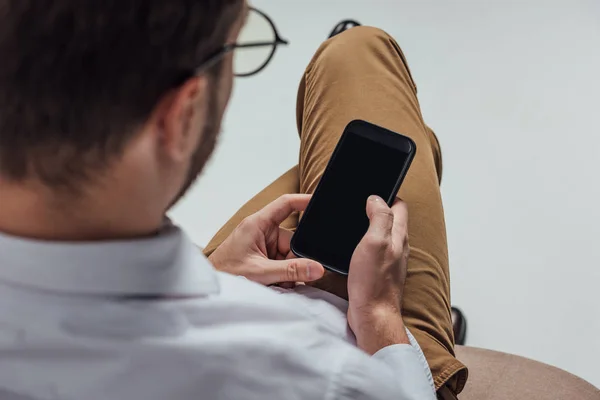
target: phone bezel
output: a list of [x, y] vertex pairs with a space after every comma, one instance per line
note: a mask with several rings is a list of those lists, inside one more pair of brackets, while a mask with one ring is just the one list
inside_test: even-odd
[[[396, 182], [390, 198], [385, 199], [388, 205], [392, 205], [407, 174], [416, 154], [416, 145], [411, 138], [365, 121], [361, 120], [354, 120], [347, 125], [333, 153], [323, 174], [324, 177], [333, 165], [343, 143], [345, 138], [349, 135], [354, 134], [379, 143], [403, 152], [407, 154], [407, 160]], [[316, 257], [311, 256], [298, 249], [297, 244], [298, 235], [302, 235], [303, 227], [302, 218], [297, 227], [296, 232], [292, 238], [291, 243], [291, 250], [297, 257], [310, 259], [319, 262], [328, 270], [347, 276], [350, 272], [324, 263]], [[305, 211], [305, 214], [310, 213], [311, 207], [314, 200], [319, 195], [322, 183], [321, 179]]]

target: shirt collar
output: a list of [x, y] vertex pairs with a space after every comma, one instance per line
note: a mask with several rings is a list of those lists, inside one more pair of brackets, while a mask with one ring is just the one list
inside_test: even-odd
[[37, 241], [0, 234], [0, 281], [10, 284], [50, 291], [74, 294], [120, 296], [168, 296], [179, 297], [202, 296], [219, 293], [219, 285], [216, 272], [210, 263], [180, 228], [169, 223], [155, 236], [141, 239], [122, 241], [71, 243]]

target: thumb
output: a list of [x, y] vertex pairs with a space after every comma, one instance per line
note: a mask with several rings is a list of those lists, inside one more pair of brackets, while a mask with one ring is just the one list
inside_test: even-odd
[[324, 269], [322, 265], [314, 261], [305, 259], [296, 259], [282, 260], [268, 260], [265, 266], [264, 273], [261, 283], [268, 285], [287, 282], [310, 282], [320, 279], [324, 274]]
[[394, 222], [394, 215], [391, 209], [383, 199], [377, 196], [370, 196], [368, 199], [366, 209], [370, 224], [367, 234], [379, 238], [388, 238], [391, 234]]

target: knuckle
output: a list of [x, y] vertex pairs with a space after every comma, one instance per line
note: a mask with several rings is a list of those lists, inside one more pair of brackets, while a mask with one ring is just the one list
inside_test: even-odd
[[408, 246], [407, 245], [403, 244], [394, 249], [394, 257], [397, 259], [404, 259], [408, 258], [408, 255], [410, 251]]
[[389, 244], [389, 242], [385, 237], [377, 235], [367, 235], [364, 239], [365, 245], [371, 248], [379, 250], [384, 250], [388, 248]]
[[409, 250], [408, 236], [404, 236], [399, 240], [394, 240], [393, 255], [397, 258], [401, 258], [405, 256]]
[[281, 195], [279, 199], [282, 203], [288, 203], [292, 201], [293, 197], [293, 195], [289, 194], [283, 194], [285, 195]]
[[254, 222], [253, 223], [253, 218], [252, 216], [248, 216], [243, 219], [238, 226], [238, 229], [242, 231], [246, 231], [246, 230], [250, 229]]
[[403, 258], [407, 261], [410, 255], [410, 247], [408, 241], [406, 240], [403, 245], [402, 247], [401, 256]]
[[399, 200], [395, 205], [395, 206], [399, 213], [399, 216], [403, 218], [407, 218], [408, 216], [408, 206], [406, 202]]
[[374, 216], [377, 216], [383, 219], [383, 218], [388, 219], [393, 219], [393, 213], [391, 209], [382, 207], [381, 208], [377, 208], [373, 213]]
[[396, 228], [399, 235], [403, 240], [403, 243], [407, 242], [408, 238], [408, 226], [407, 228], [406, 224], [397, 224], [396, 227], [398, 228]]
[[297, 262], [293, 261], [288, 264], [288, 268], [286, 270], [286, 277], [287, 281], [293, 282], [299, 280], [299, 275], [298, 277], [299, 271], [299, 267]]

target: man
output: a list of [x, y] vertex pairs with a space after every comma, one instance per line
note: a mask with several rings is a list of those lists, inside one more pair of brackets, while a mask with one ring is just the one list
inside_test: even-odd
[[[281, 40], [267, 16], [250, 8], [241, 0], [103, 0], [0, 0], [0, 355], [0, 394], [2, 399], [406, 399], [435, 399], [435, 391], [449, 399], [464, 386], [465, 368], [453, 358], [445, 232], [438, 185], [441, 167], [437, 142], [421, 118], [414, 85], [399, 47], [389, 36], [374, 28], [353, 28], [322, 45], [300, 84], [298, 122], [302, 143], [299, 168], [291, 170], [242, 209], [206, 248], [211, 264], [180, 230], [165, 219], [165, 212], [187, 191], [211, 154], [231, 92], [236, 57], [266, 48], [268, 57], [248, 70], [236, 65], [236, 74], [246, 76], [263, 69]], [[304, 210], [344, 125], [359, 117], [412, 136], [420, 150], [401, 195], [411, 206], [411, 254], [408, 260], [407, 207], [400, 200], [391, 208], [374, 196], [364, 205], [371, 225], [353, 258], [348, 282], [327, 273], [317, 263], [291, 257], [289, 244], [296, 213]], [[239, 32], [257, 19], [273, 29], [275, 39], [244, 41]], [[351, 52], [358, 55], [350, 64], [341, 60]], [[291, 289], [264, 287], [275, 283]]]

